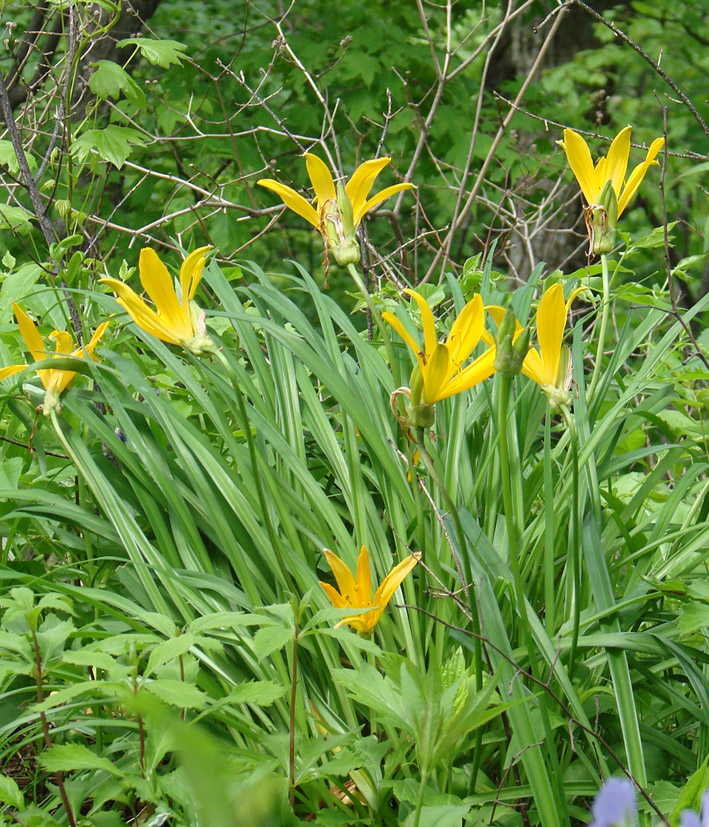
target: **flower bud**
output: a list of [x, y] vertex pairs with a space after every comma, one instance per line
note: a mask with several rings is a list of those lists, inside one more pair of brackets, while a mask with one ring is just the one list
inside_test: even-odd
[[327, 239], [329, 249], [338, 264], [342, 266], [359, 263], [361, 256], [361, 250], [356, 237], [353, 210], [351, 202], [342, 184], [338, 182], [337, 187], [337, 199], [327, 201], [322, 208], [322, 220], [324, 233]]
[[530, 342], [530, 332], [527, 327], [517, 333], [518, 325], [512, 305], [508, 304], [496, 335], [495, 371], [501, 375], [510, 377], [519, 374], [528, 351]]
[[598, 204], [590, 205], [586, 211], [586, 221], [591, 251], [596, 255], [610, 252], [615, 245], [616, 222], [618, 209], [617, 198], [610, 178], [604, 185], [599, 195]]

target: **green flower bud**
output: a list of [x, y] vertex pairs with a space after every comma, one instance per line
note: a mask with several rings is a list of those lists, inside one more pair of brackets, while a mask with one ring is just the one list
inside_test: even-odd
[[586, 219], [591, 249], [594, 254], [600, 254], [610, 252], [615, 245], [615, 237], [618, 208], [617, 199], [611, 180], [607, 180], [599, 195], [598, 204], [589, 206], [586, 213]]
[[338, 182], [337, 187], [337, 201], [330, 200], [323, 207], [322, 219], [329, 249], [338, 264], [342, 266], [359, 263], [361, 256], [361, 250], [356, 237], [352, 204], [342, 184]]
[[508, 304], [496, 335], [495, 372], [508, 377], [521, 373], [522, 365], [529, 349], [530, 337], [530, 332], [527, 327], [515, 336], [517, 329], [517, 322], [512, 305]]

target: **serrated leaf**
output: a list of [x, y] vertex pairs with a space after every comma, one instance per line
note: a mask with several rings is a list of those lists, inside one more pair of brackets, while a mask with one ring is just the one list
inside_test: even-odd
[[108, 759], [99, 756], [82, 744], [66, 744], [53, 746], [39, 758], [40, 764], [50, 772], [65, 772], [84, 769], [93, 770], [104, 770], [112, 774], [123, 777], [123, 773]]
[[236, 627], [255, 625], [261, 625], [263, 621], [262, 617], [251, 614], [239, 612], [218, 612], [205, 615], [196, 619], [190, 624], [189, 629], [195, 634], [216, 629], [230, 629]]
[[25, 806], [24, 797], [15, 780], [7, 775], [0, 774], [0, 803], [9, 805], [19, 810], [23, 810]]
[[184, 634], [163, 642], [159, 644], [152, 650], [144, 673], [144, 677], [148, 677], [156, 669], [160, 666], [179, 657], [187, 652], [195, 643], [193, 635], [189, 633]]
[[143, 109], [146, 104], [145, 94], [125, 69], [113, 61], [101, 60], [94, 65], [98, 66], [89, 79], [89, 88], [98, 98], [104, 100], [110, 98], [118, 99], [122, 93], [128, 101]]
[[270, 705], [281, 697], [286, 693], [287, 688], [279, 685], [271, 681], [249, 681], [236, 686], [231, 692], [226, 700], [229, 705], [244, 704], [254, 704], [260, 706], [266, 706]]
[[144, 683], [143, 688], [167, 704], [181, 708], [203, 709], [207, 706], [208, 696], [192, 684], [176, 680], [160, 679]]
[[88, 130], [79, 136], [72, 145], [72, 152], [81, 161], [85, 161], [94, 149], [99, 157], [113, 164], [117, 169], [121, 168], [131, 153], [131, 145], [142, 145], [146, 142], [144, 136], [135, 129], [114, 125], [110, 125], [103, 129], [94, 129]]
[[283, 647], [293, 640], [293, 630], [277, 626], [270, 626], [259, 629], [254, 636], [253, 644], [258, 659], [262, 660]]
[[154, 65], [159, 65], [166, 68], [173, 64], [181, 65], [181, 62], [188, 47], [180, 42], [168, 39], [158, 40], [143, 37], [137, 38], [126, 38], [116, 44], [120, 48], [131, 45], [135, 46], [141, 53], [144, 58]]

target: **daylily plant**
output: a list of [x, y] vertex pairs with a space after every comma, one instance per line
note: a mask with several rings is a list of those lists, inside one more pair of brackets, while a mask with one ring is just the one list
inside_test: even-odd
[[621, 130], [611, 144], [607, 157], [601, 157], [594, 166], [587, 143], [581, 135], [569, 129], [564, 129], [564, 140], [557, 142], [565, 151], [570, 167], [578, 182], [589, 207], [598, 204], [601, 192], [607, 181], [611, 181], [613, 190], [617, 199], [617, 216], [621, 215], [636, 192], [650, 166], [659, 166], [655, 159], [664, 145], [664, 137], [655, 139], [648, 150], [644, 161], [636, 166], [626, 181], [626, 174], [629, 158], [632, 127], [628, 126]]
[[369, 198], [369, 194], [378, 175], [390, 162], [391, 158], [385, 157], [366, 161], [359, 166], [343, 188], [340, 182], [336, 184], [328, 167], [319, 157], [311, 153], [305, 153], [306, 167], [315, 195], [315, 208], [307, 199], [291, 188], [273, 179], [259, 179], [257, 184], [275, 192], [289, 208], [305, 219], [323, 235], [338, 262], [343, 265], [359, 261], [359, 248], [355, 238], [355, 231], [367, 212], [390, 197], [402, 191], [414, 188], [412, 183], [400, 183], [387, 187]]
[[[55, 351], [52, 355], [46, 351], [44, 341], [33, 321], [17, 304], [13, 303], [13, 309], [20, 332], [34, 361], [41, 361], [51, 357], [62, 358], [68, 357], [79, 358], [87, 356], [98, 362], [94, 352], [110, 321], [103, 322], [96, 330], [88, 344], [74, 349], [71, 336], [67, 331], [55, 329], [49, 336], [55, 343]], [[39, 370], [38, 374], [45, 389], [45, 398], [42, 411], [48, 415], [51, 411], [60, 409], [60, 396], [74, 380], [77, 371], [45, 368]], [[0, 369], [0, 380], [24, 370], [28, 365], [18, 364]]]
[[212, 247], [206, 246], [197, 249], [188, 255], [181, 264], [179, 280], [180, 292], [179, 298], [172, 278], [155, 251], [150, 248], [142, 248], [139, 260], [139, 273], [142, 286], [155, 306], [155, 311], [125, 283], [114, 278], [104, 278], [99, 281], [111, 287], [117, 293], [117, 302], [124, 307], [136, 324], [145, 331], [167, 343], [181, 346], [197, 355], [210, 351], [214, 345], [206, 332], [205, 315], [193, 300], [202, 275], [207, 253]]
[[467, 367], [462, 366], [483, 336], [484, 320], [484, 307], [481, 297], [477, 295], [467, 303], [455, 321], [445, 342], [438, 342], [433, 314], [423, 295], [407, 287], [404, 292], [412, 296], [420, 309], [422, 319], [424, 338], [423, 348], [418, 345], [398, 318], [393, 313], [383, 313], [381, 317], [392, 326], [415, 354], [417, 361], [411, 380], [411, 404], [414, 409], [422, 402], [425, 406], [432, 407], [435, 403], [467, 389], [489, 377], [494, 371], [495, 348], [490, 348]]
[[362, 546], [359, 554], [356, 579], [348, 566], [330, 550], [325, 549], [324, 553], [334, 575], [339, 591], [329, 584], [321, 581], [320, 584], [334, 607], [340, 609], [370, 609], [360, 614], [346, 617], [334, 626], [350, 625], [362, 634], [369, 634], [376, 625], [390, 600], [399, 586], [416, 565], [421, 557], [420, 553], [412, 554], [393, 569], [380, 584], [372, 599], [372, 591], [369, 554], [365, 546]]
[[536, 316], [537, 338], [539, 349], [532, 347], [527, 354], [522, 367], [522, 372], [539, 384], [546, 394], [552, 407], [557, 408], [570, 403], [568, 391], [571, 379], [569, 370], [570, 358], [568, 347], [563, 345], [563, 336], [567, 318], [573, 298], [587, 288], [581, 287], [573, 291], [568, 301], [564, 301], [563, 285], [557, 283], [548, 288], [540, 299]]

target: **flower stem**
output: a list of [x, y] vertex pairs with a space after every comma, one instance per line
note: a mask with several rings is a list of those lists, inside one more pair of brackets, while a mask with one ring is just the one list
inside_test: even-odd
[[594, 369], [592, 378], [587, 395], [587, 399], [589, 403], [593, 400], [602, 372], [602, 364], [605, 348], [605, 341], [610, 310], [610, 284], [608, 264], [608, 259], [606, 254], [601, 254], [602, 281], [602, 299], [601, 316]]
[[[431, 478], [438, 489], [454, 524], [458, 550], [458, 554], [451, 548], [453, 558], [465, 595], [465, 601], [469, 608], [473, 626], [473, 640], [475, 664], [475, 687], [478, 692], [482, 691], [483, 679], [482, 627], [478, 600], [471, 601], [469, 592], [471, 578], [467, 577], [458, 555], [462, 555], [466, 563], [465, 570], [469, 573], [471, 568], [467, 560], [467, 540], [455, 504], [436, 469], [433, 459], [425, 445], [426, 428], [418, 427], [415, 432], [415, 437], [421, 458]], [[476, 788], [476, 782], [482, 755], [482, 727], [477, 727], [473, 752], [473, 765], [471, 770], [470, 789], [474, 792]], [[421, 816], [417, 809], [416, 824]]]
[[347, 265], [350, 274], [358, 289], [362, 294], [372, 317], [374, 320], [380, 333], [381, 338], [387, 350], [387, 354], [396, 387], [400, 384], [400, 376], [390, 336], [381, 316], [361, 275], [353, 263]]
[[572, 591], [572, 607], [573, 623], [568, 665], [568, 677], [572, 680], [579, 634], [581, 606], [581, 598], [580, 594], [581, 584], [580, 560], [581, 538], [581, 524], [579, 484], [578, 435], [575, 422], [570, 412], [566, 407], [562, 407], [561, 412], [568, 429], [570, 438], [572, 466], [572, 489], [571, 520], [572, 534], [568, 558], [571, 571]]
[[297, 694], [298, 638], [299, 631], [297, 614], [294, 619], [294, 631], [292, 653], [292, 664], [291, 687], [289, 718], [289, 802], [292, 809], [295, 804], [295, 710]]
[[[291, 590], [293, 595], [298, 595], [299, 591], [284, 559], [280, 542], [277, 536], [268, 510], [268, 506], [264, 490], [261, 472], [259, 467], [255, 441], [252, 433], [244, 396], [237, 377], [228, 361], [221, 350], [215, 348], [213, 352], [225, 369], [231, 380], [231, 384], [237, 399], [242, 428], [247, 445], [259, 503], [261, 507], [262, 517], [274, 552], [278, 560], [278, 564]], [[196, 360], [198, 365], [204, 364], [201, 360]]]

